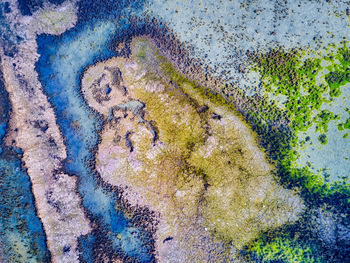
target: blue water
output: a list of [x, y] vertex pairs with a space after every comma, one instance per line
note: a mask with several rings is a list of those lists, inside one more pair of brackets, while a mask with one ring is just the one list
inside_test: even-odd
[[42, 224], [36, 213], [36, 209], [33, 195], [31, 191], [31, 183], [28, 175], [22, 166], [20, 149], [11, 148], [4, 145], [3, 139], [8, 126], [10, 106], [7, 93], [1, 80], [2, 78], [0, 71], [0, 242], [5, 258], [10, 262], [23, 262], [27, 263], [34, 262], [50, 262], [50, 254], [46, 245], [46, 239]]
[[129, 18], [132, 15], [142, 12], [145, 0], [101, 0], [97, 1], [91, 0], [82, 0], [78, 2], [78, 19], [79, 23], [89, 23], [91, 26], [91, 20], [98, 19], [104, 19], [117, 20], [121, 21], [123, 17]]
[[4, 149], [0, 156], [0, 237], [2, 245], [4, 246], [5, 256], [10, 262], [50, 262], [50, 256], [46, 244], [46, 239], [42, 224], [36, 214], [36, 209], [34, 203], [34, 198], [31, 189], [31, 182], [25, 170], [21, 169], [21, 157], [10, 149]]
[[18, 7], [22, 15], [27, 16], [33, 15], [31, 14], [36, 11], [41, 7], [43, 6], [44, 2], [49, 2], [58, 5], [64, 2], [64, 0], [23, 0], [18, 0]]
[[36, 66], [37, 71], [44, 90], [55, 110], [58, 124], [64, 137], [67, 150], [66, 172], [77, 175], [79, 179], [78, 190], [82, 198], [82, 203], [90, 218], [98, 226], [90, 234], [80, 239], [79, 246], [82, 251], [81, 259], [86, 262], [96, 262], [96, 254], [93, 250], [97, 245], [105, 248], [105, 253], [113, 257], [117, 254], [124, 255], [142, 262], [154, 262], [154, 256], [150, 247], [151, 237], [150, 233], [145, 233], [133, 226], [130, 220], [125, 217], [121, 211], [114, 209], [118, 202], [117, 194], [112, 192], [108, 186], [99, 182], [96, 177], [97, 175], [92, 166], [94, 159], [94, 150], [98, 143], [98, 134], [103, 126], [99, 115], [94, 112], [87, 106], [80, 93], [80, 78], [84, 69], [93, 64], [98, 60], [103, 60], [117, 54], [108, 48], [110, 43], [116, 36], [123, 35], [129, 26], [124, 17], [123, 23], [117, 20], [93, 20], [88, 24], [82, 24], [58, 37], [42, 35], [37, 38], [38, 52], [41, 56]]
[[3, 138], [6, 132], [7, 124], [5, 123], [0, 123], [0, 140]]

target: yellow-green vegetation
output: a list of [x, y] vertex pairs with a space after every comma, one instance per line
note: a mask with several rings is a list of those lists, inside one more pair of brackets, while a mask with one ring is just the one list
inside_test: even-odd
[[298, 50], [293, 50], [288, 52], [281, 50], [272, 50], [268, 53], [253, 57], [256, 66], [255, 70], [260, 72], [263, 85], [267, 92], [276, 98], [279, 95], [285, 96], [285, 102], [283, 102], [283, 108], [292, 124], [293, 129], [299, 131], [305, 131], [315, 122], [319, 122], [318, 119], [322, 119], [321, 126], [326, 131], [330, 120], [338, 119], [335, 115], [326, 115], [322, 112], [315, 115], [320, 109], [322, 104], [330, 102], [335, 97], [339, 96], [342, 93], [340, 87], [350, 81], [349, 56], [350, 52], [345, 42], [342, 47], [338, 48], [335, 53], [329, 52], [323, 59], [332, 64], [326, 67], [329, 72], [323, 76], [320, 76], [324, 83], [319, 83], [316, 78], [325, 66], [321, 66], [322, 59], [310, 57], [303, 59], [305, 52]]
[[[273, 50], [268, 53], [259, 55], [252, 58], [256, 66], [255, 70], [259, 71], [261, 75], [263, 86], [266, 90], [266, 96], [262, 98], [256, 113], [252, 113], [248, 110], [248, 115], [254, 115], [250, 120], [254, 128], [260, 135], [263, 143], [269, 150], [270, 155], [277, 161], [277, 173], [283, 184], [289, 187], [299, 187], [308, 207], [316, 207], [321, 203], [328, 203], [337, 207], [336, 209], [349, 212], [350, 185], [346, 180], [331, 183], [327, 183], [323, 176], [311, 172], [308, 167], [298, 168], [294, 166], [297, 155], [296, 150], [299, 144], [296, 136], [298, 132], [307, 130], [311, 125], [316, 124], [316, 130], [319, 134], [318, 138], [321, 144], [326, 144], [328, 139], [326, 135], [329, 122], [333, 119], [337, 124], [339, 130], [346, 129], [348, 121], [341, 123], [339, 116], [327, 110], [322, 110], [321, 106], [325, 103], [331, 103], [337, 97], [341, 95], [341, 87], [349, 82], [349, 49], [346, 42], [340, 47], [331, 46], [326, 55], [308, 56], [306, 51], [296, 50], [289, 51]], [[281, 237], [278, 233], [273, 241], [267, 242], [262, 236], [248, 248], [265, 260], [277, 260], [282, 259], [288, 262], [315, 262], [322, 261], [321, 252], [314, 246], [308, 245], [299, 239], [286, 236]], [[290, 126], [277, 129], [272, 128], [268, 123], [272, 123], [276, 116], [285, 116], [291, 121]], [[286, 99], [282, 106], [270, 100], [271, 96], [275, 97], [282, 95]], [[268, 108], [276, 108], [276, 106], [280, 109], [278, 114], [267, 115], [261, 112], [268, 112]], [[289, 256], [299, 254], [306, 257], [294, 258]], [[303, 229], [302, 225], [297, 228]], [[299, 252], [293, 251], [297, 248]], [[338, 200], [335, 204], [333, 200]], [[310, 231], [306, 229], [302, 231]]]
[[[138, 160], [145, 164], [145, 169], [128, 174], [135, 177], [131, 181], [138, 185], [148, 184], [153, 190], [153, 198], [169, 195], [174, 202], [166, 208], [176, 214], [180, 211], [186, 216], [199, 216], [204, 218], [204, 224], [217, 238], [241, 248], [248, 242], [257, 237], [261, 232], [296, 220], [303, 209], [303, 205], [299, 197], [291, 191], [281, 187], [272, 176], [272, 168], [263, 150], [258, 146], [255, 136], [243, 119], [219, 96], [213, 96], [179, 74], [154, 48], [146, 39], [138, 39], [133, 42], [132, 51], [145, 76], [132, 84], [133, 97], [145, 103], [145, 119], [152, 122], [158, 131], [160, 144], [156, 152], [151, 146], [150, 139], [133, 137]], [[162, 90], [152, 91], [151, 86], [160, 85], [164, 86]]]
[[330, 72], [326, 75], [325, 79], [329, 86], [330, 90], [330, 95], [336, 97], [340, 95], [341, 91], [340, 87], [346, 83], [350, 82], [350, 51], [345, 42], [343, 47], [339, 48], [336, 54], [331, 54], [325, 57], [326, 60], [332, 62], [337, 61], [340, 63], [333, 63], [329, 66], [327, 68]]
[[349, 116], [345, 123], [339, 123], [338, 125], [338, 129], [340, 130], [349, 129], [350, 131], [350, 109], [348, 108], [345, 109]]
[[[287, 230], [285, 234], [276, 234], [270, 239], [264, 239], [265, 230], [283, 225], [290, 210], [297, 209], [301, 210], [301, 201], [274, 182], [271, 174], [276, 173], [284, 185], [290, 188], [298, 187], [310, 208], [321, 202], [339, 201], [337, 206], [348, 211], [349, 185], [345, 182], [337, 182], [327, 185], [322, 175], [313, 173], [306, 167], [297, 169], [294, 165], [297, 155], [295, 148], [298, 144], [296, 132], [305, 131], [315, 122], [321, 143], [327, 143], [328, 123], [333, 120], [338, 122], [339, 130], [347, 127], [346, 123], [339, 123], [339, 116], [321, 108], [323, 103], [329, 103], [341, 93], [341, 86], [347, 82], [348, 49], [346, 45], [333, 51], [335, 59], [326, 72], [321, 59], [310, 56], [305, 60], [306, 52], [295, 50], [291, 52], [275, 51], [254, 58], [257, 68], [262, 74], [263, 83], [268, 93], [287, 98], [282, 106], [269, 101], [269, 97], [261, 98], [245, 98], [249, 106], [241, 111], [257, 133], [261, 136], [259, 139], [277, 165], [276, 171], [269, 166], [264, 172], [261, 164], [268, 163], [265, 155], [260, 159], [253, 154], [263, 151], [256, 146], [256, 138], [231, 104], [211, 90], [200, 87], [174, 70], [171, 64], [152, 48], [146, 40], [139, 39], [133, 44], [134, 58], [146, 73], [145, 78], [150, 86], [156, 81], [161, 82], [165, 89], [160, 93], [151, 93], [139, 85], [138, 98], [146, 104], [147, 118], [155, 123], [159, 132], [159, 139], [177, 151], [166, 151], [166, 159], [159, 159], [165, 166], [158, 165], [163, 173], [158, 186], [167, 185], [168, 192], [172, 197], [177, 208], [188, 214], [198, 214], [203, 216], [205, 225], [220, 239], [229, 242], [240, 248], [248, 244], [249, 250], [254, 252], [264, 260], [283, 260], [289, 262], [323, 262], [319, 246], [304, 242], [297, 236], [292, 237]], [[336, 80], [330, 78], [333, 72], [340, 72], [344, 76]], [[147, 163], [150, 171], [156, 171], [153, 160]], [[249, 137], [255, 142], [251, 144], [245, 140]], [[178, 167], [167, 174], [169, 167]], [[252, 150], [248, 145], [255, 145], [257, 150]], [[178, 121], [180, 120], [187, 123], [183, 127]], [[205, 105], [207, 109], [203, 112], [199, 110]], [[174, 185], [168, 182], [181, 182]], [[237, 91], [238, 96], [245, 96]], [[281, 210], [287, 211], [283, 216]], [[283, 118], [288, 121], [279, 122]], [[248, 131], [241, 127], [242, 123]]]
[[[326, 135], [329, 122], [333, 120], [337, 122], [339, 131], [349, 126], [347, 123], [340, 123], [340, 117], [327, 110], [321, 110], [321, 104], [330, 103], [333, 99], [341, 94], [341, 86], [349, 82], [349, 57], [350, 51], [345, 42], [339, 47], [331, 46], [325, 55], [307, 56], [307, 51], [297, 50], [288, 51], [278, 50], [272, 50], [268, 53], [259, 55], [252, 58], [256, 65], [255, 70], [260, 72], [263, 85], [267, 93], [276, 96], [281, 95], [285, 96], [284, 107], [280, 107], [280, 115], [286, 116], [291, 122], [291, 131], [284, 134], [279, 132], [271, 137], [262, 126], [264, 122], [268, 122], [271, 116], [259, 115], [255, 120], [255, 128], [261, 136], [269, 138], [268, 144], [275, 144], [270, 153], [278, 160], [279, 174], [288, 185], [301, 186], [303, 195], [310, 201], [317, 200], [321, 197], [332, 193], [331, 186], [326, 185], [321, 175], [311, 173], [306, 166], [301, 169], [293, 167], [297, 156], [296, 149], [298, 145], [296, 134], [301, 131], [306, 131], [311, 125], [316, 124], [316, 130], [319, 134], [318, 138], [321, 144], [326, 144], [328, 139]], [[266, 104], [269, 94], [261, 101], [262, 113], [266, 107], [274, 107], [277, 103]], [[339, 190], [336, 182], [333, 188]], [[326, 62], [326, 66], [322, 62]]]
[[312, 263], [321, 262], [325, 262], [322, 254], [317, 257], [314, 256], [314, 250], [316, 250], [312, 244], [300, 242], [299, 238], [294, 238], [287, 236], [282, 235], [269, 240], [268, 238], [262, 238], [252, 243], [251, 246], [259, 257], [265, 262], [273, 262], [278, 261], [294, 263], [295, 262]]

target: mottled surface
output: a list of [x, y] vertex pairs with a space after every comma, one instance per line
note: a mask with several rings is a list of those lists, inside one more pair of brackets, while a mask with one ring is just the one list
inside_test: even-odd
[[259, 0], [255, 1], [197, 1], [29, 0], [3, 0], [0, 4], [0, 262], [348, 262], [350, 253], [349, 188], [350, 159], [350, 111], [349, 107], [350, 59], [349, 38], [350, 4], [348, 0], [320, 1]]
[[[161, 262], [173, 262], [174, 254], [181, 263], [191, 260], [197, 262], [215, 262], [227, 260], [224, 251], [224, 244], [211, 238], [209, 232], [216, 233], [216, 238], [234, 242], [235, 246], [240, 248], [249, 241], [257, 237], [259, 232], [296, 220], [303, 209], [302, 201], [289, 191], [278, 186], [270, 174], [271, 168], [263, 152], [258, 146], [253, 135], [244, 122], [236, 113], [198, 93], [190, 82], [179, 81], [168, 72], [167, 63], [146, 39], [136, 39], [131, 44], [132, 52], [131, 59], [114, 58], [93, 66], [86, 71], [82, 80], [83, 93], [90, 106], [107, 116], [113, 111], [113, 115], [102, 134], [102, 139], [97, 155], [97, 168], [102, 178], [112, 184], [125, 188], [126, 197], [132, 205], [141, 204], [149, 207], [159, 214], [159, 229], [157, 233], [156, 247]], [[97, 90], [104, 90], [106, 85], [110, 86], [115, 97], [105, 101], [96, 100]], [[119, 85], [113, 85], [113, 77], [107, 78], [110, 67], [118, 69], [123, 80]], [[135, 101], [144, 106], [135, 109]], [[130, 107], [116, 107], [122, 103]], [[102, 78], [110, 81], [101, 82]]]

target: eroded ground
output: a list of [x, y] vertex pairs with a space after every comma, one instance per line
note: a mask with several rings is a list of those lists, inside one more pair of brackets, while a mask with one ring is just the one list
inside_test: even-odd
[[303, 210], [303, 203], [296, 193], [281, 187], [272, 176], [273, 167], [269, 162], [264, 152], [258, 145], [254, 134], [240, 116], [229, 106], [213, 95], [207, 94], [193, 83], [179, 75], [159, 53], [148, 38], [135, 38], [131, 45], [132, 55], [128, 58], [116, 57], [90, 67], [84, 74], [82, 81], [82, 91], [86, 100], [90, 106], [105, 116], [107, 121], [97, 153], [97, 169], [105, 181], [124, 188], [126, 197], [131, 204], [146, 206], [158, 213], [159, 221], [156, 244], [158, 256], [161, 262], [219, 262], [228, 256], [228, 243], [239, 249], [249, 241], [257, 237], [262, 231], [295, 221]]

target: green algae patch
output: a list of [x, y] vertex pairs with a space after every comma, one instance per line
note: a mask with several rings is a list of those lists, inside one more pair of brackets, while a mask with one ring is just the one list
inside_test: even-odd
[[322, 255], [315, 256], [314, 252], [319, 248], [315, 245], [311, 244], [308, 242], [302, 242], [296, 237], [292, 237], [287, 235], [283, 235], [271, 239], [264, 237], [252, 243], [249, 248], [250, 250], [255, 252], [263, 262], [267, 262], [279, 260], [285, 262], [292, 263], [296, 262], [311, 263], [326, 262]]
[[325, 134], [321, 134], [318, 138], [318, 140], [319, 140], [321, 144], [327, 144], [328, 139], [326, 135]]
[[340, 87], [344, 85], [349, 82], [350, 82], [350, 69], [347, 69], [347, 70], [343, 72], [341, 71], [333, 71], [326, 75], [325, 79], [328, 84], [330, 88], [330, 95], [333, 97], [338, 97], [342, 94], [341, 93]]
[[331, 120], [338, 120], [341, 118], [328, 110], [322, 110], [314, 119], [314, 123], [316, 123], [316, 131], [319, 132], [328, 132], [328, 125]]
[[345, 42], [343, 46], [338, 49], [336, 54], [328, 56], [326, 59], [329, 61], [338, 61], [338, 63], [333, 63], [328, 67], [327, 67], [330, 72], [325, 76], [325, 79], [330, 88], [330, 93], [332, 97], [338, 97], [341, 93], [340, 87], [350, 82], [350, 62], [349, 58], [350, 51]]
[[[349, 72], [349, 49], [345, 41], [340, 47], [330, 46], [325, 54], [310, 54], [306, 51], [296, 49], [287, 51], [282, 49], [276, 50], [270, 50], [270, 52], [250, 57], [256, 66], [252, 68], [260, 73], [263, 86], [265, 90], [265, 95], [260, 104], [265, 112], [267, 107], [276, 105], [273, 98], [277, 96], [282, 95], [286, 97], [285, 101], [279, 111], [279, 116], [286, 116], [290, 123], [291, 130], [288, 136], [280, 140], [276, 147], [275, 151], [270, 153], [276, 158], [279, 169], [278, 174], [287, 185], [300, 186], [303, 194], [309, 201], [313, 200], [319, 200], [319, 197], [327, 195], [323, 190], [329, 188], [321, 185], [325, 184], [321, 174], [311, 176], [307, 166], [302, 169], [296, 167], [296, 161], [298, 157], [297, 149], [302, 148], [306, 141], [298, 141], [297, 137], [300, 132], [306, 132], [311, 126], [315, 124], [315, 129], [319, 142], [324, 145], [328, 142], [327, 135], [329, 123], [333, 121], [340, 132], [349, 126], [348, 121], [342, 123], [338, 115], [328, 110], [321, 108], [321, 106], [332, 103], [335, 97], [340, 96], [342, 86], [348, 83]], [[309, 180], [306, 176], [318, 177], [315, 184], [308, 184], [318, 187], [311, 189], [305, 188], [304, 182]], [[256, 121], [260, 127], [264, 122], [269, 121], [270, 117], [259, 113]], [[268, 133], [264, 131], [260, 131], [258, 126], [258, 133], [262, 136], [269, 137]], [[271, 104], [265, 102], [269, 100]]]
[[[285, 96], [285, 100], [281, 108], [287, 115], [292, 124], [293, 131], [306, 131], [318, 119], [319, 115], [315, 116], [316, 112], [320, 111], [322, 104], [331, 102], [336, 97], [341, 96], [341, 87], [350, 82], [349, 59], [349, 50], [345, 43], [335, 51], [319, 57], [307, 56], [305, 51], [299, 50], [292, 50], [288, 51], [280, 50], [270, 50], [270, 52], [250, 57], [255, 64], [253, 69], [260, 73], [263, 86], [266, 92], [265, 98], [272, 97], [272, 101], [279, 96]], [[322, 117], [322, 130], [327, 130], [329, 120]], [[323, 60], [327, 62], [328, 66], [322, 64]], [[328, 74], [324, 74], [324, 69], [328, 70]]]
[[342, 130], [347, 129], [349, 129], [350, 131], [350, 109], [348, 108], [345, 109], [349, 116], [347, 120], [346, 119], [345, 123], [342, 123], [338, 124], [338, 129]]
[[290, 52], [286, 52], [278, 50], [271, 50], [269, 53], [254, 57], [253, 59], [256, 64], [255, 70], [258, 70], [261, 74], [262, 81], [266, 91], [274, 96], [282, 95], [286, 96], [286, 100], [283, 104], [288, 117], [292, 122], [293, 129], [305, 130], [312, 125], [312, 111], [320, 108], [321, 104], [327, 100], [322, 94], [327, 91], [327, 87], [316, 85], [316, 76], [321, 69], [320, 64], [320, 59], [307, 59], [302, 63], [300, 59], [302, 55], [301, 51], [297, 50], [293, 50]]
[[[318, 207], [321, 203], [327, 203], [339, 210], [349, 211], [348, 201], [349, 197], [349, 182], [344, 181], [330, 182], [320, 173], [311, 172], [310, 166], [296, 167], [296, 161], [298, 157], [297, 149], [311, 140], [307, 135], [304, 141], [298, 141], [298, 133], [306, 131], [315, 123], [317, 138], [321, 144], [328, 144], [327, 132], [330, 122], [334, 122], [339, 131], [345, 130], [349, 119], [342, 123], [340, 116], [322, 107], [333, 102], [335, 98], [341, 95], [342, 87], [349, 82], [348, 75], [349, 65], [349, 49], [345, 43], [340, 47], [330, 47], [326, 54], [318, 54], [314, 56], [309, 56], [306, 51], [298, 50], [285, 51], [281, 50], [272, 50], [268, 53], [252, 57], [255, 64], [254, 70], [258, 71], [261, 75], [263, 87], [265, 88], [266, 94], [260, 103], [263, 112], [268, 107], [276, 105], [273, 99], [274, 96], [282, 95], [287, 97], [282, 108], [279, 104], [279, 116], [286, 116], [290, 122], [290, 132], [276, 134], [272, 138], [264, 128], [264, 124], [271, 118], [259, 113], [255, 121], [255, 128], [260, 135], [271, 143], [275, 145], [269, 153], [276, 158], [277, 168], [276, 173], [286, 187], [298, 187], [303, 198], [308, 208]], [[324, 262], [322, 253], [332, 254], [329, 248], [326, 252], [318, 246], [319, 242], [315, 240], [313, 244], [305, 242], [299, 237], [286, 237], [291, 231], [286, 230], [281, 233], [275, 233], [268, 242], [265, 236], [260, 237], [249, 245], [248, 250], [255, 252], [264, 261], [273, 260], [283, 260], [287, 262]], [[303, 235], [308, 235], [311, 230], [304, 226], [298, 225]], [[298, 254], [304, 255], [297, 258], [292, 257]], [[272, 97], [269, 104], [263, 101], [268, 101]], [[347, 132], [342, 137], [347, 138]], [[336, 204], [331, 200], [337, 200]], [[278, 139], [274, 140], [277, 135]]]

